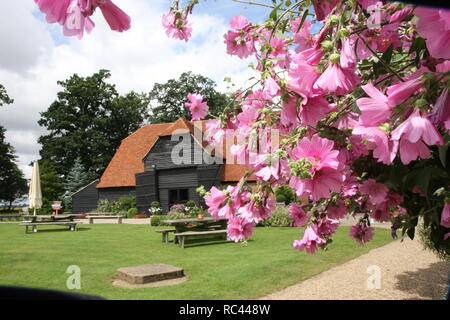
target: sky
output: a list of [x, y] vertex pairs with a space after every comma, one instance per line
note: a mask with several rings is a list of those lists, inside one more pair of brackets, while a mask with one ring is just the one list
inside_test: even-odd
[[228, 20], [236, 15], [244, 15], [254, 22], [263, 21], [270, 12], [264, 8], [236, 3], [230, 0], [202, 0], [191, 18], [194, 30], [190, 41], [186, 42], [168, 38], [165, 34], [161, 22], [161, 18], [171, 4], [171, 0], [114, 0], [114, 2], [132, 17], [132, 28], [122, 34], [110, 30], [99, 10], [92, 16], [96, 26], [92, 33], [81, 39], [63, 37], [61, 25], [46, 23], [33, 0], [19, 0], [17, 1], [0, 1], [0, 12], [5, 13], [0, 20], [0, 83], [5, 86], [9, 96], [14, 99], [14, 103], [0, 108], [0, 124], [7, 129], [6, 140], [15, 147], [19, 166], [27, 178], [31, 178], [31, 162], [39, 159], [40, 146], [37, 142], [38, 137], [46, 134], [46, 130], [37, 124], [41, 112], [45, 111], [56, 98], [56, 94], [62, 88], [57, 85], [57, 81], [65, 80], [75, 73], [86, 77], [102, 69], [109, 69], [112, 74], [110, 82], [116, 84], [118, 92], [123, 94], [133, 90], [139, 92], [149, 92], [155, 83], [163, 83], [170, 79], [178, 78], [182, 72], [192, 71], [213, 79], [218, 85], [219, 90], [225, 91], [227, 86], [223, 79], [230, 76], [237, 85], [245, 85], [246, 79], [252, 76], [247, 67], [249, 62], [227, 55], [223, 37], [228, 29]]

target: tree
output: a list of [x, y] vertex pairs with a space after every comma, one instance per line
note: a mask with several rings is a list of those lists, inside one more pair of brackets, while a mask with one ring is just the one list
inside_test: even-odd
[[[10, 210], [13, 202], [22, 196], [27, 193], [27, 183], [22, 172], [16, 164], [16, 157], [14, 148], [6, 141], [5, 137], [6, 129], [0, 125], [0, 200], [7, 202]], [[13, 100], [9, 98], [4, 87], [0, 83], [0, 106], [13, 103]]]
[[187, 95], [190, 93], [200, 94], [204, 96], [204, 100], [208, 104], [210, 114], [216, 116], [221, 113], [230, 101], [226, 95], [215, 90], [216, 85], [214, 81], [201, 75], [196, 75], [191, 72], [186, 72], [181, 74], [178, 80], [172, 79], [163, 84], [156, 83], [149, 95], [151, 108], [149, 119], [149, 123], [164, 123], [173, 122], [180, 118], [191, 120], [191, 115], [188, 109], [183, 105], [188, 102]]
[[11, 104], [15, 101], [9, 97], [4, 86], [1, 83], [0, 85], [0, 107], [4, 105], [5, 104]]
[[48, 135], [41, 136], [38, 141], [43, 146], [40, 152], [42, 159], [51, 161], [59, 175], [66, 178], [76, 159], [79, 157], [91, 180], [98, 178], [109, 162], [123, 139], [136, 130], [142, 125], [147, 116], [148, 98], [145, 94], [139, 94], [134, 92], [121, 96], [117, 92], [114, 85], [106, 82], [110, 75], [108, 70], [100, 70], [99, 72], [85, 78], [75, 74], [67, 80], [57, 82], [64, 89], [57, 94], [57, 99], [51, 104], [47, 111], [41, 113], [41, 118], [38, 123], [49, 131]]
[[77, 158], [75, 162], [68, 175], [64, 184], [64, 203], [66, 208], [68, 209], [72, 207], [72, 194], [78, 190], [89, 182], [89, 178], [84, 169], [80, 158]]
[[64, 187], [61, 179], [57, 173], [52, 163], [48, 160], [40, 160], [39, 164], [41, 185], [42, 199], [43, 204], [41, 209], [38, 211], [43, 214], [49, 214], [53, 212], [52, 205], [53, 201], [57, 201], [61, 200], [64, 193]]

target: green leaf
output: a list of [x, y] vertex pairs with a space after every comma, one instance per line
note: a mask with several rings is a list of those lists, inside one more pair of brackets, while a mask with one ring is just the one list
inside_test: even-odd
[[281, 3], [275, 7], [271, 12], [269, 16], [269, 17], [275, 21], [277, 20], [277, 18], [278, 14], [277, 14], [279, 9], [280, 9], [283, 3]]
[[447, 152], [449, 147], [448, 145], [444, 145], [444, 146], [439, 147], [439, 157], [441, 162], [444, 167], [445, 168], [446, 168], [446, 164]]

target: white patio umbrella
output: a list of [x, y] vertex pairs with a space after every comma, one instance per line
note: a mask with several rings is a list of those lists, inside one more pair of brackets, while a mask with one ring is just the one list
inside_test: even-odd
[[36, 160], [33, 164], [33, 167], [32, 176], [29, 188], [29, 207], [30, 209], [34, 209], [34, 215], [36, 215], [36, 209], [38, 209], [42, 207], [42, 194], [41, 189], [40, 176], [38, 163]]

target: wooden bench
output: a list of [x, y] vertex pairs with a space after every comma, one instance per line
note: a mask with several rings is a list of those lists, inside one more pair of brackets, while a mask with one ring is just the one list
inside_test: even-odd
[[200, 236], [219, 235], [223, 235], [225, 240], [226, 238], [227, 240], [227, 230], [223, 229], [222, 230], [202, 231], [194, 232], [190, 231], [181, 233], [176, 233], [174, 234], [175, 238], [178, 238], [178, 242], [181, 248], [185, 248], [185, 239], [189, 237], [196, 236]]
[[118, 219], [118, 224], [122, 224], [122, 216], [112, 216], [108, 215], [100, 216], [96, 215], [92, 216], [93, 215], [89, 215], [85, 217], [89, 219], [89, 224], [93, 224], [93, 220], [96, 219]]
[[25, 226], [25, 233], [28, 233], [28, 227], [32, 227], [32, 232], [37, 232], [37, 226], [45, 225], [48, 225], [69, 226], [69, 230], [73, 231], [77, 231], [77, 227], [76, 227], [78, 222], [69, 221], [53, 222], [37, 222], [25, 221], [20, 225]]
[[177, 230], [175, 229], [160, 229], [162, 230], [157, 230], [154, 232], [161, 233], [162, 233], [162, 242], [164, 243], [168, 243], [169, 241], [169, 233], [174, 232]]

